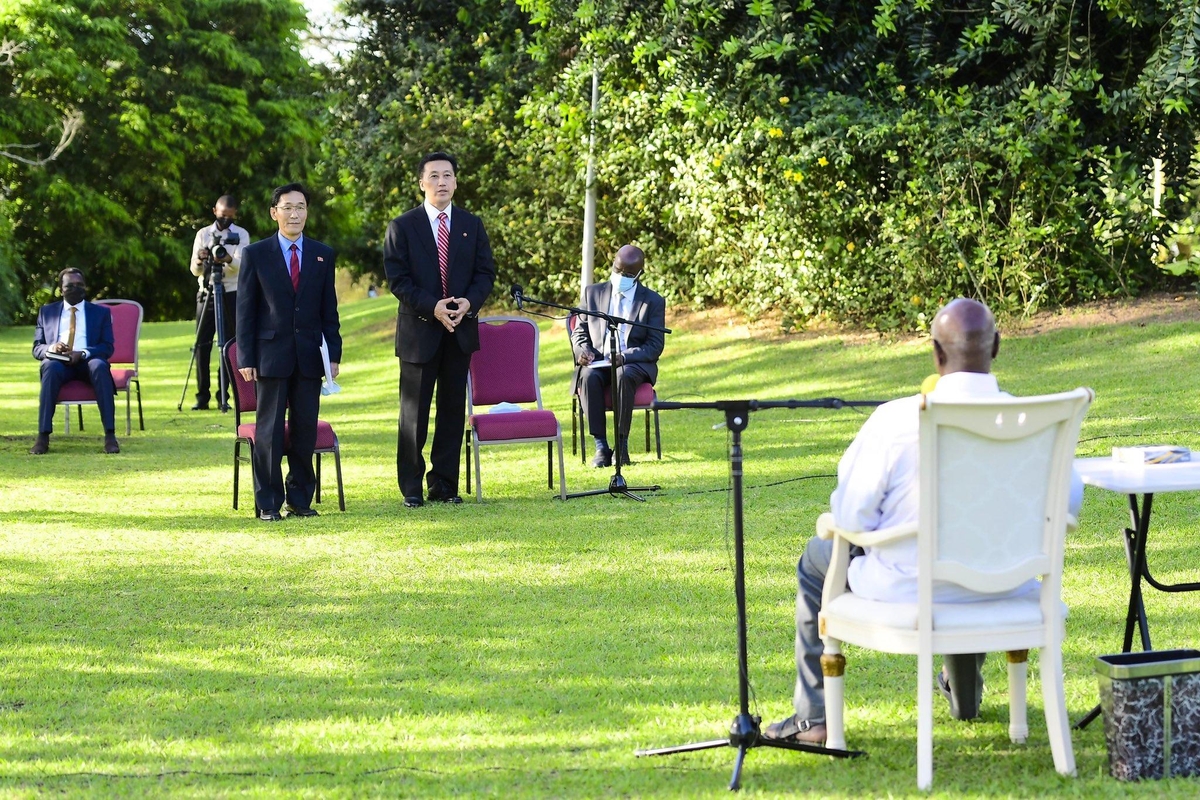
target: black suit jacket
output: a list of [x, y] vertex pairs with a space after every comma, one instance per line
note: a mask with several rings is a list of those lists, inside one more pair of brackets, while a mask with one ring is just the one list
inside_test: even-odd
[[[111, 310], [105, 306], [85, 301], [83, 307], [88, 333], [88, 348], [89, 357], [109, 361], [114, 351], [115, 344]], [[32, 350], [34, 358], [44, 361], [46, 352], [49, 346], [59, 341], [59, 329], [60, 321], [65, 305], [63, 300], [43, 306], [39, 311]], [[83, 350], [82, 346], [75, 349]]]
[[[390, 290], [399, 301], [394, 353], [405, 362], [420, 363], [431, 361], [447, 329], [434, 318], [434, 307], [442, 298], [441, 282], [436, 243], [423, 203], [392, 220], [388, 227], [384, 245], [384, 267]], [[450, 238], [448, 256], [448, 288], [450, 296], [466, 298], [470, 304], [469, 314], [455, 329], [454, 337], [464, 354], [479, 350], [477, 317], [492, 290], [495, 279], [495, 266], [489, 240], [482, 222], [478, 217], [454, 205], [450, 215]]]
[[[651, 384], [655, 383], [657, 376], [657, 361], [663, 352], [665, 336], [662, 331], [631, 325], [623, 354], [626, 363], [638, 363], [647, 373]], [[579, 317], [572, 336], [572, 346], [577, 366], [579, 357], [585, 352], [592, 352], [598, 357], [603, 351], [608, 335], [607, 322], [602, 318], [588, 315]], [[660, 328], [665, 327], [665, 300], [661, 295], [639, 284], [634, 291], [630, 319]], [[583, 308], [608, 314], [613, 291], [612, 282], [606, 281], [585, 288]], [[578, 386], [579, 366], [575, 371], [575, 385]]]
[[238, 368], [255, 367], [263, 377], [286, 378], [296, 370], [305, 377], [319, 378], [325, 373], [319, 348], [324, 335], [332, 362], [340, 362], [342, 346], [335, 288], [335, 251], [315, 239], [304, 237], [299, 291], [293, 290], [287, 264], [276, 233], [244, 248], [238, 282], [236, 323]]

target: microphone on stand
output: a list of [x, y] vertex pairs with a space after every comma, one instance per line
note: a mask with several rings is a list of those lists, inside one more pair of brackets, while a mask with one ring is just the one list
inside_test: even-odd
[[518, 310], [523, 310], [522, 305], [523, 300], [525, 299], [523, 293], [523, 287], [519, 284], [512, 284], [510, 288], [510, 294], [516, 303]]

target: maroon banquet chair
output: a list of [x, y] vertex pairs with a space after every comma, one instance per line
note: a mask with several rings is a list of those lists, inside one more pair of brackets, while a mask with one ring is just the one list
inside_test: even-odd
[[[114, 352], [109, 360], [115, 393], [126, 392], [126, 435], [131, 435], [131, 386], [136, 384], [139, 415], [139, 429], [144, 431], [144, 420], [140, 384], [138, 376], [140, 331], [143, 319], [143, 308], [137, 301], [118, 299], [109, 299], [96, 302], [109, 308], [112, 315], [114, 343]], [[69, 380], [61, 387], [56, 404], [65, 407], [65, 433], [70, 433], [70, 406], [76, 405], [80, 432], [84, 429], [82, 405], [96, 405], [97, 399], [91, 383], [81, 380]]]
[[[657, 397], [654, 385], [646, 382], [640, 384], [635, 391], [633, 411], [645, 410], [645, 452], [650, 453], [650, 432], [651, 413], [653, 413], [654, 440], [657, 458], [661, 460], [662, 453], [659, 411], [652, 406]], [[577, 447], [579, 441], [586, 432], [577, 369], [575, 373], [575, 383], [572, 394], [572, 453], [580, 452], [581, 464], [585, 459], [585, 448]], [[605, 409], [608, 413], [612, 411], [612, 389], [609, 385], [604, 392]], [[568, 336], [570, 337], [578, 323], [577, 314], [571, 313], [567, 319]]]
[[[244, 379], [235, 367], [237, 360], [236, 340], [231, 340], [225, 346], [223, 353], [234, 401], [236, 432], [234, 451], [233, 496], [233, 508], [238, 509], [240, 463], [251, 464], [256, 438], [256, 422], [242, 422], [242, 414], [256, 412], [257, 402], [256, 385]], [[314, 448], [316, 487], [314, 500], [321, 503], [321, 454], [332, 454], [334, 458], [337, 483], [339, 510], [345, 511], [344, 491], [340, 455], [340, 443], [331, 425], [323, 420], [318, 420], [316, 444]], [[289, 428], [285, 421], [284, 439], [286, 449], [289, 439]], [[241, 450], [243, 443], [247, 446], [248, 454], [243, 455]], [[261, 510], [255, 501], [255, 515]]]
[[[481, 446], [538, 442], [547, 442], [548, 487], [553, 488], [553, 457], [555, 443], [558, 449], [559, 497], [566, 500], [566, 489], [561, 428], [555, 414], [543, 408], [538, 375], [539, 331], [534, 321], [519, 317], [491, 317], [479, 319], [480, 349], [471, 355], [467, 390], [466, 484], [470, 487], [472, 451], [474, 445], [475, 489], [477, 503], [482, 501], [480, 456]], [[536, 403], [536, 409], [523, 409], [504, 412], [475, 413], [476, 406], [518, 405], [523, 403]]]

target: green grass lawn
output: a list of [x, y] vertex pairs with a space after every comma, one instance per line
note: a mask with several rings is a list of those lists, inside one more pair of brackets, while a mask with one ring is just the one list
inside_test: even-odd
[[[343, 305], [343, 394], [324, 400], [322, 414], [341, 436], [348, 511], [337, 512], [332, 465], [327, 461], [321, 517], [267, 526], [253, 519], [248, 474], [239, 511], [231, 509], [233, 414], [177, 412], [192, 332], [189, 322], [146, 325], [141, 343], [146, 429], [121, 438], [122, 454], [104, 456], [97, 412], [85, 410], [86, 431], [63, 434], [61, 411], [48, 456], [27, 456], [35, 432], [38, 383], [31, 328], [0, 329], [0, 615], [0, 795], [238, 796], [723, 796], [735, 753], [728, 748], [658, 759], [636, 759], [635, 749], [723, 737], [738, 710], [727, 434], [714, 411], [663, 411], [663, 461], [634, 449], [628, 481], [663, 485], [645, 504], [604, 496], [560, 502], [546, 486], [544, 445], [484, 449], [484, 503], [447, 507], [404, 510], [394, 479], [398, 365], [392, 354], [394, 302], [382, 298]], [[852, 410], [756, 412], [744, 436], [749, 644], [754, 711], [767, 723], [790, 713], [795, 562], [833, 488], [836, 461], [865, 418]], [[1091, 386], [1098, 394], [1081, 436], [1080, 455], [1105, 455], [1114, 444], [1172, 442], [1200, 449], [1197, 419], [1199, 324], [1152, 324], [1084, 328], [1005, 340], [996, 368], [1003, 387], [1020, 395]], [[662, 399], [890, 398], [912, 393], [932, 369], [927, 342], [862, 342], [834, 336], [763, 342], [732, 329], [669, 336], [659, 389]], [[1078, 778], [1054, 773], [1035, 668], [1030, 670], [1030, 741], [1010, 744], [1003, 658], [992, 657], [980, 722], [954, 722], [939, 699], [935, 715], [934, 794], [949, 796], [1103, 796], [1197, 794], [1196, 779], [1125, 786], [1108, 777], [1102, 724], [1074, 734]], [[855, 797], [915, 795], [915, 659], [847, 649], [848, 744], [870, 754], [853, 762], [758, 748], [747, 757], [743, 781], [747, 795]], [[1068, 709], [1076, 719], [1099, 699], [1093, 658], [1120, 650], [1127, 582], [1119, 531], [1128, 522], [1124, 497], [1090, 489], [1066, 558], [1065, 598], [1071, 609], [1065, 651]], [[1151, 562], [1161, 580], [1197, 580], [1200, 497], [1180, 494], [1156, 497]], [[568, 490], [606, 487], [609, 472], [587, 469], [570, 456], [569, 348], [562, 323], [542, 325], [541, 373], [545, 400], [566, 431]], [[1197, 646], [1197, 597], [1148, 593], [1147, 607], [1157, 648]]]

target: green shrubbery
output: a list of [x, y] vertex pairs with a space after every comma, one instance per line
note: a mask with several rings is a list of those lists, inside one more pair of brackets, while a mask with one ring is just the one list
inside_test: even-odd
[[[407, 166], [429, 147], [448, 147], [464, 157], [463, 201], [486, 215], [504, 275], [542, 294], [567, 299], [577, 293], [592, 66], [601, 70], [603, 101], [596, 121], [600, 263], [625, 241], [639, 242], [649, 253], [655, 285], [677, 302], [730, 304], [752, 315], [779, 310], [788, 325], [823, 316], [886, 329], [915, 329], [947, 297], [969, 293], [1008, 313], [1139, 290], [1156, 277], [1148, 173], [1152, 156], [1165, 157], [1171, 190], [1195, 171], [1194, 83], [1158, 80], [1185, 67], [1195, 33], [1176, 21], [1193, 10], [1142, 4], [1039, 11], [1009, 2], [970, 12], [939, 3], [856, 4], [825, 12], [808, 3], [674, 1], [652, 10], [635, 3], [522, 0], [512, 7], [461, 0], [454, 26], [418, 3], [355, 3], [375, 28], [345, 72], [359, 92], [342, 103], [343, 160], [350, 174], [378, 177], [380, 163], [405, 165], [399, 191], [365, 207], [375, 231], [417, 197]], [[1165, 41], [1145, 30], [1155, 23], [1176, 37]], [[384, 159], [371, 147], [376, 140], [389, 142]]]

